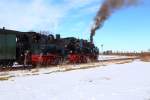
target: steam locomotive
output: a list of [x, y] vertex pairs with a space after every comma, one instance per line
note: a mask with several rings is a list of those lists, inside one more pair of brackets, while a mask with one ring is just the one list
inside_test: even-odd
[[2, 29], [0, 29], [0, 66], [11, 66], [16, 62], [20, 65], [30, 65], [34, 66], [41, 65], [56, 65], [66, 63], [73, 63], [71, 64], [80, 63], [85, 63], [90, 62], [97, 61], [99, 52], [98, 48], [92, 43], [82, 39], [78, 39], [74, 37], [61, 38], [59, 34], [55, 34], [57, 35], [55, 36], [52, 34], [48, 34], [48, 35], [35, 32], [21, 32], [12, 30], [8, 30], [4, 28]]

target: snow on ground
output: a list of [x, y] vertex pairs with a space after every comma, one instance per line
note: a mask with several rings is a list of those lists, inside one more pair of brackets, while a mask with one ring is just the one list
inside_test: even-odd
[[125, 64], [110, 65], [101, 67], [86, 69], [76, 70], [64, 72], [60, 72], [48, 74], [43, 74], [30, 76], [20, 77], [15, 77], [10, 80], [6, 81], [0, 81], [0, 100], [150, 100], [150, 63], [147, 62], [135, 61], [134, 62]]

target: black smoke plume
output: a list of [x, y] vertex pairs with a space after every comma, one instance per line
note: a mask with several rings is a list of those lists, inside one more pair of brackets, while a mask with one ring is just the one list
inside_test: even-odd
[[120, 8], [131, 6], [137, 4], [138, 0], [104, 0], [104, 3], [103, 1], [102, 5], [99, 10], [95, 18], [94, 23], [91, 29], [90, 40], [92, 44], [93, 42], [93, 37], [95, 34], [96, 30], [102, 27], [104, 23], [112, 14], [114, 12], [117, 10], [122, 9]]

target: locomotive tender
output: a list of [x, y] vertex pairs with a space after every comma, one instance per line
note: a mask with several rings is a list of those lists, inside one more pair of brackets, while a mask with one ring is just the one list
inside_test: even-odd
[[61, 38], [59, 34], [55, 34], [57, 35], [55, 36], [51, 34], [47, 35], [35, 32], [22, 32], [11, 30], [7, 30], [4, 28], [2, 29], [0, 29], [0, 66], [11, 66], [16, 62], [21, 65], [46, 65], [55, 65], [65, 63], [88, 63], [90, 60], [90, 62], [97, 61], [99, 52], [98, 48], [92, 43], [87, 41], [88, 40], [78, 39], [73, 37]]

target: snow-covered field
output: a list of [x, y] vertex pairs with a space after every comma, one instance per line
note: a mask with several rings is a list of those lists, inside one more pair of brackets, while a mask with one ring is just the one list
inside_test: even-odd
[[31, 76], [14, 77], [9, 80], [5, 81], [0, 81], [0, 100], [150, 100], [150, 63], [148, 62], [134, 61], [135, 62], [124, 64], [117, 64], [87, 69], [83, 69], [64, 72], [59, 72], [48, 74], [33, 75]]

